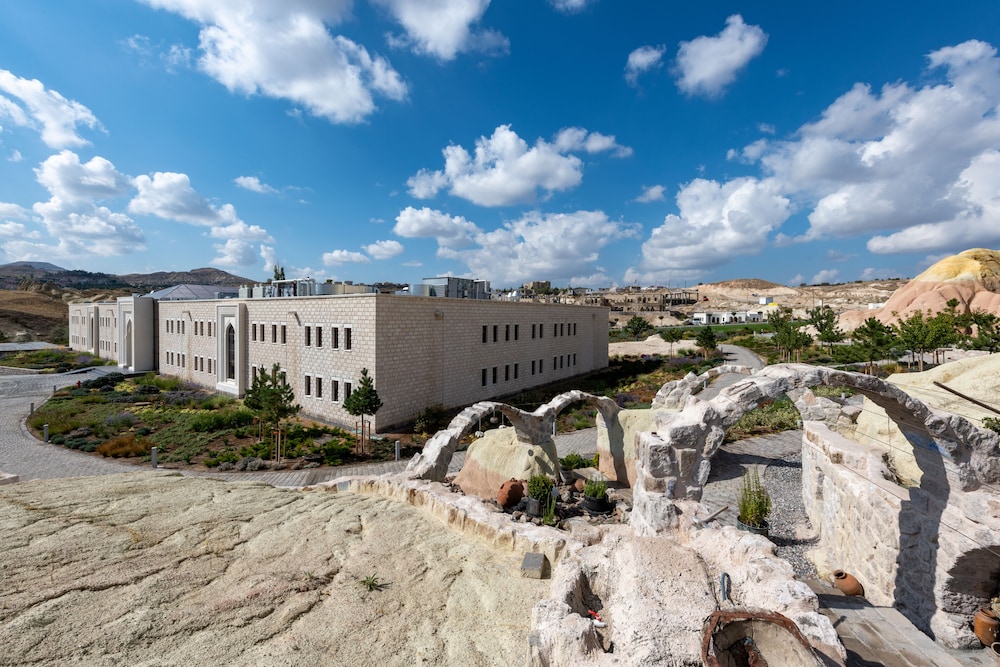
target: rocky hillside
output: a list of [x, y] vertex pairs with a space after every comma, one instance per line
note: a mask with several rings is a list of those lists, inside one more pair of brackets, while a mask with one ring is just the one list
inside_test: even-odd
[[976, 248], [942, 259], [892, 294], [883, 307], [876, 310], [862, 310], [843, 313], [840, 318], [841, 329], [850, 330], [856, 327], [869, 317], [874, 317], [886, 324], [890, 324], [915, 312], [927, 312], [936, 313], [946, 309], [947, 301], [954, 299], [958, 301], [957, 313], [966, 313], [978, 310], [1000, 314], [1000, 251]]

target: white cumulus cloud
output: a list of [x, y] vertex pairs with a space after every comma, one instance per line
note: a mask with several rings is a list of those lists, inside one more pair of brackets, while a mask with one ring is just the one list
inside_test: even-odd
[[250, 191], [262, 194], [274, 194], [279, 191], [266, 183], [261, 182], [259, 178], [254, 176], [239, 176], [233, 180], [237, 186]]
[[68, 100], [56, 91], [49, 90], [38, 80], [20, 78], [7, 70], [0, 69], [0, 120], [6, 119], [15, 125], [39, 130], [43, 142], [51, 148], [65, 148], [85, 146], [91, 143], [77, 133], [77, 127], [100, 128], [100, 124], [92, 112], [85, 106], [75, 101]]
[[559, 11], [566, 13], [575, 13], [583, 10], [587, 6], [597, 1], [595, 0], [549, 0], [550, 4]]
[[546, 214], [534, 211], [495, 230], [478, 234], [475, 239], [475, 246], [464, 250], [441, 249], [440, 255], [460, 260], [469, 267], [471, 275], [480, 276], [500, 284], [519, 284], [530, 279], [545, 279], [565, 283], [582, 284], [581, 272], [589, 270], [601, 277], [599, 282], [605, 282], [597, 264], [600, 256], [599, 251], [614, 241], [637, 236], [640, 227], [636, 224], [610, 220], [604, 212], [583, 210], [570, 213]]
[[573, 152], [595, 153], [611, 151], [618, 156], [631, 155], [631, 148], [619, 145], [613, 136], [591, 133], [581, 128], [567, 128], [559, 132], [551, 143], [539, 138], [531, 147], [507, 125], [500, 125], [490, 137], [481, 136], [476, 142], [474, 155], [458, 144], [444, 148], [445, 168], [437, 171], [421, 170], [407, 181], [411, 196], [423, 199], [431, 198], [447, 186], [451, 194], [483, 206], [501, 206], [534, 201], [540, 189], [549, 194], [577, 186], [582, 180], [583, 161]]
[[509, 49], [509, 40], [494, 29], [476, 30], [472, 27], [479, 22], [490, 4], [490, 0], [373, 0], [374, 4], [381, 6], [405, 29], [405, 37], [391, 36], [391, 44], [412, 47], [415, 52], [432, 56], [444, 61], [453, 60], [458, 53], [473, 51], [492, 53], [506, 53]]
[[327, 27], [338, 25], [349, 16], [352, 3], [348, 0], [247, 0], [243, 2], [220, 2], [216, 0], [143, 0], [149, 5], [178, 14], [200, 25], [198, 67], [232, 91], [247, 95], [258, 94], [299, 104], [313, 115], [338, 123], [359, 123], [376, 110], [375, 95], [397, 100], [405, 99], [407, 86], [385, 58], [371, 55], [366, 48], [343, 36], [331, 34]]
[[665, 187], [662, 185], [654, 185], [652, 186], [644, 187], [642, 193], [634, 200], [641, 203], [648, 203], [656, 201], [663, 201], [665, 198]]
[[338, 249], [322, 254], [322, 260], [325, 266], [333, 266], [351, 263], [370, 263], [370, 258], [363, 253], [342, 249]]
[[210, 226], [231, 224], [237, 220], [235, 212], [230, 204], [217, 209], [191, 186], [189, 177], [184, 173], [164, 172], [155, 172], [152, 177], [141, 175], [133, 179], [138, 192], [127, 207], [131, 213], [139, 215], [152, 215], [166, 219], [193, 224]]
[[830, 283], [834, 282], [839, 275], [839, 270], [835, 269], [824, 269], [814, 275], [811, 280], [811, 284]]
[[375, 260], [383, 260], [398, 256], [403, 253], [404, 247], [400, 242], [393, 240], [381, 240], [363, 246], [363, 250]]
[[411, 207], [405, 207], [396, 218], [396, 223], [392, 232], [404, 238], [435, 238], [439, 246], [447, 248], [464, 248], [472, 244], [474, 236], [481, 232], [475, 224], [460, 216], [452, 216], [443, 212], [425, 207], [418, 209]]
[[662, 283], [677, 275], [694, 276], [725, 263], [733, 256], [758, 254], [765, 247], [770, 233], [784, 223], [791, 213], [791, 202], [780, 192], [777, 181], [744, 177], [724, 183], [703, 179], [696, 179], [682, 187], [677, 196], [678, 214], [667, 215], [663, 224], [653, 230], [650, 237], [642, 246], [642, 258], [638, 267], [628, 269], [626, 281], [639, 280], [646, 283]]
[[625, 77], [627, 82], [633, 86], [637, 84], [639, 75], [648, 71], [661, 67], [663, 56], [666, 50], [665, 45], [652, 46], [646, 45], [633, 50], [628, 56], [625, 68]]
[[732, 15], [727, 19], [725, 28], [716, 36], [701, 36], [680, 44], [676, 60], [678, 77], [676, 82], [679, 89], [686, 94], [716, 97], [724, 93], [725, 88], [734, 81], [738, 72], [747, 66], [751, 60], [762, 53], [769, 37], [759, 26], [746, 25], [740, 15]]

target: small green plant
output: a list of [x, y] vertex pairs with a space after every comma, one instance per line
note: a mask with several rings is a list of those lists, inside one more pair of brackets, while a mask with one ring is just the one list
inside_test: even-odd
[[556, 511], [556, 496], [550, 493], [549, 499], [545, 503], [544, 510], [541, 518], [544, 525], [554, 525], [556, 522], [555, 509]]
[[739, 503], [739, 520], [748, 526], [762, 528], [766, 525], [771, 509], [771, 499], [766, 489], [761, 482], [757, 466], [753, 466], [752, 470], [748, 468], [744, 473]]
[[601, 500], [606, 497], [607, 489], [607, 482], [595, 479], [585, 481], [584, 492], [585, 497]]
[[987, 417], [982, 420], [983, 427], [996, 432], [1000, 432], [1000, 418], [995, 418]]
[[379, 576], [374, 573], [360, 580], [361, 585], [365, 587], [367, 591], [372, 592], [381, 590], [383, 586]]
[[552, 479], [544, 475], [534, 475], [529, 479], [528, 488], [528, 496], [535, 499], [542, 503], [547, 503], [550, 496], [553, 485]]

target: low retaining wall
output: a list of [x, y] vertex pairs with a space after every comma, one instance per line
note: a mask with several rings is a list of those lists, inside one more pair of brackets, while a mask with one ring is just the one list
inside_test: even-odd
[[806, 512], [820, 539], [817, 565], [822, 577], [837, 568], [850, 572], [864, 585], [866, 598], [875, 605], [897, 607], [907, 618], [936, 641], [952, 648], [975, 648], [981, 646], [972, 631], [972, 616], [978, 608], [996, 594], [1000, 568], [1000, 497], [989, 487], [964, 493], [952, 482], [954, 471], [939, 457], [935, 463], [924, 462], [925, 473], [920, 487], [903, 488], [887, 478], [881, 452], [842, 437], [821, 422], [806, 422], [802, 458], [803, 494]]
[[526, 523], [511, 522], [510, 516], [485, 504], [477, 498], [453, 492], [440, 483], [409, 479], [398, 475], [393, 476], [344, 478], [324, 483], [320, 487], [335, 488], [348, 481], [350, 492], [362, 494], [376, 494], [421, 508], [450, 527], [499, 549], [519, 553], [536, 552], [545, 554], [554, 566], [574, 544], [564, 532], [553, 528]]

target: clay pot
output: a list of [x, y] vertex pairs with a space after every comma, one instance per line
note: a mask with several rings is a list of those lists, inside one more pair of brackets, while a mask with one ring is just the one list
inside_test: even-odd
[[860, 582], [854, 576], [841, 570], [837, 570], [833, 572], [833, 582], [836, 588], [846, 595], [853, 596], [864, 596], [864, 590]]
[[973, 620], [973, 626], [974, 632], [979, 640], [986, 646], [991, 646], [1000, 640], [1000, 621], [990, 608], [985, 607], [978, 610], [975, 614]]
[[524, 494], [524, 487], [522, 483], [514, 479], [511, 479], [501, 485], [497, 498], [498, 504], [505, 509], [512, 507], [518, 503], [522, 498]]
[[583, 493], [585, 486], [585, 480], [581, 479], [576, 479], [573, 484], [575, 490], [579, 493]]

